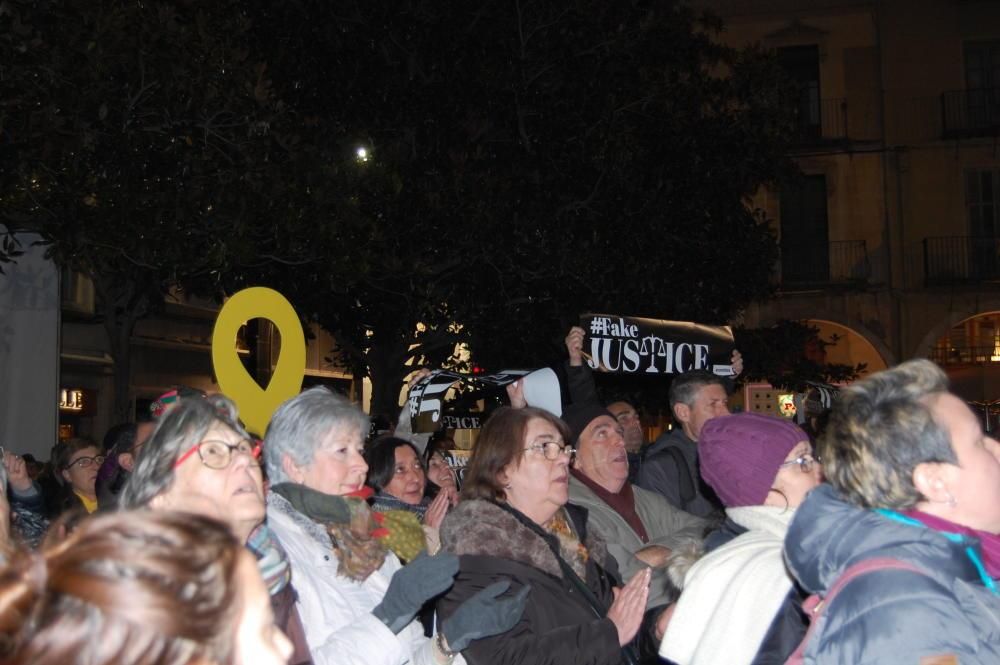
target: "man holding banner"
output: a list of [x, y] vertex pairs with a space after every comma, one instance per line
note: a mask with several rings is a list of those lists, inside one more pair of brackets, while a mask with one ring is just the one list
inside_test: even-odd
[[569, 357], [568, 379], [574, 403], [598, 399], [589, 369], [629, 374], [673, 374], [670, 392], [670, 406], [676, 427], [647, 448], [638, 469], [634, 469], [636, 485], [662, 495], [672, 505], [700, 517], [712, 517], [720, 514], [721, 506], [711, 490], [701, 480], [697, 463], [697, 437], [705, 421], [714, 416], [728, 414], [728, 393], [732, 386], [732, 378], [742, 371], [742, 357], [734, 347], [731, 329], [727, 326], [717, 327], [689, 323], [599, 314], [581, 315], [581, 327], [572, 328], [566, 340]]

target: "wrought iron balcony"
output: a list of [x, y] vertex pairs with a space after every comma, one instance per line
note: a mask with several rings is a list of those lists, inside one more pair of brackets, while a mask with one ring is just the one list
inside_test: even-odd
[[996, 344], [991, 344], [985, 345], [938, 346], [932, 349], [929, 355], [930, 359], [936, 363], [945, 366], [996, 364], [1000, 366], [1000, 349], [996, 349]]
[[795, 106], [796, 120], [796, 143], [800, 145], [813, 145], [824, 142], [842, 140], [847, 138], [847, 99], [820, 99], [804, 94]]
[[949, 138], [989, 135], [997, 134], [1000, 130], [1000, 88], [985, 88], [947, 91], [941, 94], [941, 107], [944, 137]]
[[925, 238], [923, 242], [924, 268], [925, 283], [930, 286], [937, 285], [946, 285], [1000, 280], [1000, 239], [991, 237], [957, 236]]
[[780, 245], [781, 253], [781, 286], [804, 287], [820, 287], [834, 285], [862, 285], [868, 282], [872, 273], [865, 240], [858, 240], [819, 242], [787, 242], [783, 240]]

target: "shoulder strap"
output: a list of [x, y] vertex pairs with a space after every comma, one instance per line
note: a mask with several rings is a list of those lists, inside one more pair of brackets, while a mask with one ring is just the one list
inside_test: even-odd
[[803, 603], [802, 607], [810, 622], [810, 626], [796, 649], [786, 661], [786, 665], [800, 665], [804, 663], [804, 654], [809, 642], [817, 630], [826, 609], [843, 589], [853, 580], [868, 573], [884, 570], [904, 570], [924, 575], [930, 575], [927, 571], [912, 563], [889, 557], [876, 557], [856, 563], [850, 566], [841, 574], [830, 588], [825, 596], [814, 594], [808, 597]]

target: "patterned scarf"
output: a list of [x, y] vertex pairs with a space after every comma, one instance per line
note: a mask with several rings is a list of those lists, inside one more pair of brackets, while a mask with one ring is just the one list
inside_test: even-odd
[[349, 495], [342, 496], [328, 495], [295, 483], [280, 483], [271, 487], [271, 491], [288, 501], [295, 510], [323, 527], [329, 536], [339, 562], [338, 573], [352, 580], [363, 581], [384, 564], [387, 548], [382, 539], [388, 534], [380, 525], [380, 517], [373, 514], [366, 501], [373, 491], [366, 487]]
[[422, 523], [430, 501], [424, 497], [419, 504], [409, 504], [388, 493], [383, 490], [374, 495], [371, 506], [376, 512], [386, 513], [390, 511], [400, 510], [410, 512], [416, 514], [421, 523]]
[[249, 536], [246, 546], [256, 558], [260, 572], [270, 595], [274, 596], [289, 584], [291, 577], [291, 571], [287, 554], [265, 523], [261, 523]]
[[580, 542], [579, 538], [562, 509], [561, 509], [542, 527], [558, 539], [561, 558], [568, 563], [573, 570], [582, 580], [586, 580], [586, 564], [589, 558], [589, 552], [585, 545]]

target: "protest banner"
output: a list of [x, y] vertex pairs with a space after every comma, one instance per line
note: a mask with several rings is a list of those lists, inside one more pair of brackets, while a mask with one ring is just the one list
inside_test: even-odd
[[581, 325], [587, 333], [583, 350], [589, 355], [588, 364], [593, 370], [625, 374], [678, 374], [694, 370], [705, 370], [720, 376], [732, 376], [731, 355], [735, 346], [730, 326], [709, 326], [695, 323], [601, 314], [585, 314], [580, 317]]
[[558, 380], [554, 372], [549, 367], [536, 370], [506, 370], [492, 374], [480, 375], [466, 375], [446, 370], [435, 370], [414, 385], [407, 396], [412, 432], [432, 432], [442, 428], [455, 429], [478, 429], [485, 414], [479, 414], [474, 423], [470, 413], [459, 416], [450, 416], [445, 413], [444, 402], [447, 391], [460, 382], [475, 387], [486, 389], [501, 389], [518, 380], [524, 380], [524, 396], [529, 405], [546, 409], [558, 416], [561, 414], [561, 399]]

